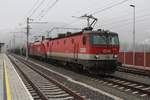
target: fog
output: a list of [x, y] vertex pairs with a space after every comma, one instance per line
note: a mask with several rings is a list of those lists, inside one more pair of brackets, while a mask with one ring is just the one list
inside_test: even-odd
[[[150, 8], [149, 3], [150, 5], [150, 0], [128, 0], [125, 2], [111, 8], [111, 6], [116, 4], [120, 2], [125, 0], [57, 0], [57, 2], [52, 8], [48, 10], [48, 8], [56, 1], [54, 0], [0, 0], [0, 34], [0, 42], [4, 42], [11, 46], [14, 44], [14, 40], [13, 39], [15, 33], [15, 46], [20, 45], [21, 45], [25, 43], [26, 22], [26, 18], [30, 16], [31, 19], [36, 22], [49, 22], [46, 24], [38, 24], [30, 23], [30, 27], [33, 29], [30, 29], [30, 41], [32, 41], [35, 37], [36, 36], [42, 35], [47, 36], [47, 32], [51, 30], [54, 27], [67, 27], [84, 28], [86, 25], [86, 20], [73, 17], [72, 16], [80, 17], [81, 16], [85, 14], [94, 14], [94, 16], [99, 19], [95, 27], [95, 29], [104, 29], [119, 33], [119, 35], [121, 44], [131, 44], [132, 40], [133, 20], [133, 8], [128, 5], [134, 4], [135, 5], [136, 17], [136, 33], [135, 31], [136, 37], [136, 43], [140, 45], [144, 41], [150, 38]], [[34, 11], [41, 2], [41, 6], [36, 10], [34, 14], [33, 13]], [[57, 31], [50, 35], [56, 35]], [[99, 13], [94, 13], [97, 12]]]

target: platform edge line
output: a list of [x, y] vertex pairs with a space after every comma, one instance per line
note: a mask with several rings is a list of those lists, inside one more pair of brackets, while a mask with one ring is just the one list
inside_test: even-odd
[[9, 82], [9, 78], [7, 73], [7, 69], [6, 66], [7, 68], [5, 61], [3, 62], [4, 64], [4, 68], [5, 80], [6, 92], [7, 100], [12, 100], [11, 97], [10, 87]]

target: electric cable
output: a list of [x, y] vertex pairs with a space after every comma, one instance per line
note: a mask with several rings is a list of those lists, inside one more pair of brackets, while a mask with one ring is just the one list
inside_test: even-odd
[[122, 1], [117, 3], [107, 7], [100, 10], [96, 11], [92, 13], [91, 14], [91, 15], [95, 15], [96, 14], [107, 10], [117, 6], [122, 4], [130, 0], [124, 0]]
[[38, 19], [41, 20], [49, 11], [50, 10], [55, 6], [58, 1], [59, 0], [54, 0], [56, 1], [52, 3], [45, 12], [45, 14], [43, 11], [43, 15], [40, 15], [42, 16]]
[[44, 5], [42, 4], [46, 1], [44, 0], [42, 0], [38, 5], [29, 16], [30, 18], [34, 13], [35, 15], [35, 12], [42, 6], [40, 5]]

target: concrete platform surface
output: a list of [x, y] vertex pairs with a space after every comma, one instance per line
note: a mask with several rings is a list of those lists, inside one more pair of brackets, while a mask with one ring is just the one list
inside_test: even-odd
[[0, 100], [4, 100], [3, 96], [4, 98], [3, 94], [4, 95], [3, 82], [3, 58], [1, 53], [0, 56]]
[[23, 82], [16, 71], [14, 67], [9, 59], [6, 54], [0, 54], [0, 100], [33, 100], [32, 96], [31, 95], [25, 86]]

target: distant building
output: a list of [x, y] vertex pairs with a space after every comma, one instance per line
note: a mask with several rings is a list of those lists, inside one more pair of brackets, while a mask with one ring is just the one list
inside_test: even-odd
[[4, 45], [4, 43], [0, 43], [0, 52], [2, 52], [2, 48]]

